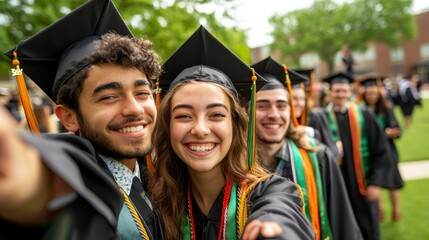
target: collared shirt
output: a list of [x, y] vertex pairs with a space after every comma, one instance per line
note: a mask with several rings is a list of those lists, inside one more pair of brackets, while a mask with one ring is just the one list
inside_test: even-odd
[[116, 160], [112, 158], [101, 156], [101, 157], [106, 164], [108, 168], [112, 174], [114, 178], [121, 188], [129, 195], [130, 193], [133, 180], [134, 177], [138, 177], [141, 181], [140, 175], [140, 171], [138, 163], [136, 162], [134, 170], [134, 172], [129, 169], [128, 167]]
[[338, 112], [345, 113], [348, 109], [350, 105], [350, 102], [346, 102], [344, 106], [339, 109], [338, 107], [333, 106], [332, 102], [331, 104], [330, 102], [327, 107], [329, 109], [333, 109], [334, 112]]
[[276, 154], [275, 159], [276, 159], [275, 164], [275, 166], [271, 166], [274, 168], [268, 170], [270, 171], [286, 178], [287, 178], [296, 183], [297, 182], [295, 170], [295, 165], [292, 150], [289, 144], [290, 140], [286, 139], [282, 146]]

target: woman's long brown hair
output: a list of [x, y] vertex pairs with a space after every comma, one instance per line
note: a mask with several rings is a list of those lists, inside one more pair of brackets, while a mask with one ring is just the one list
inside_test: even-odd
[[[194, 83], [197, 81], [186, 81], [176, 85], [163, 99], [160, 106], [154, 137], [154, 154], [155, 152], [154, 164], [156, 172], [150, 182], [150, 192], [154, 201], [160, 210], [164, 228], [164, 235], [166, 239], [181, 239], [182, 236], [181, 227], [184, 217], [187, 211], [187, 187], [189, 176], [185, 165], [174, 152], [171, 146], [170, 135], [171, 100], [177, 89], [185, 87], [190, 82]], [[214, 84], [222, 89], [228, 98], [231, 106], [231, 115], [233, 123], [233, 141], [227, 154], [221, 165], [224, 176], [230, 173], [238, 184], [246, 183], [250, 184], [254, 182], [258, 179], [268, 174], [256, 160], [252, 173], [248, 172], [246, 156], [247, 152], [247, 131], [248, 117], [244, 109], [240, 106], [238, 101], [231, 93], [228, 89], [218, 84]]]

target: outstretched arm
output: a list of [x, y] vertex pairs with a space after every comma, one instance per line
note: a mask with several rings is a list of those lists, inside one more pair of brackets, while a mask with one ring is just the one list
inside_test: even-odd
[[20, 224], [34, 224], [42, 221], [48, 219], [50, 214], [46, 208], [46, 206], [52, 196], [53, 175], [42, 162], [38, 151], [24, 142], [18, 133], [16, 123], [5, 109], [0, 108], [0, 217], [6, 220]]
[[[274, 234], [278, 239], [314, 239], [314, 232], [310, 223], [302, 211], [302, 201], [298, 193], [296, 185], [288, 179], [274, 175], [269, 178], [257, 184], [253, 190], [249, 199], [250, 204], [249, 215], [246, 226], [243, 233], [243, 240], [245, 236], [253, 236], [258, 235], [259, 239], [271, 238]], [[250, 237], [247, 239], [255, 239]]]

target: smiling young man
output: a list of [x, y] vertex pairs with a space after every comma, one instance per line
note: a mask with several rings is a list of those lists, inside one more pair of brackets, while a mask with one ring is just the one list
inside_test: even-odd
[[[134, 38], [111, 0], [91, 0], [34, 36], [18, 45], [15, 50], [26, 74], [42, 88], [56, 103], [55, 112], [65, 128], [82, 139], [69, 134], [53, 136], [54, 139], [67, 142], [84, 150], [93, 156], [95, 161], [108, 176], [121, 192], [125, 203], [119, 216], [117, 229], [120, 239], [163, 239], [162, 231], [156, 207], [146, 195], [145, 186], [148, 176], [145, 156], [151, 152], [151, 139], [156, 119], [156, 108], [153, 96], [152, 81], [158, 77], [161, 71], [160, 58], [154, 51], [150, 40]], [[7, 54], [12, 57], [11, 51]]]
[[329, 132], [333, 137], [334, 142], [339, 143], [343, 149], [343, 153], [339, 162], [340, 167], [346, 186], [349, 198], [357, 221], [365, 239], [379, 239], [379, 229], [376, 203], [380, 196], [380, 187], [389, 186], [389, 180], [383, 177], [385, 173], [389, 168], [389, 162], [386, 147], [387, 141], [377, 122], [376, 118], [373, 113], [351, 101], [353, 79], [347, 75], [342, 73], [337, 73], [327, 77], [322, 80], [330, 84], [330, 92], [329, 90], [330, 102], [324, 112], [329, 122], [328, 129], [322, 128], [324, 126], [313, 120], [311, 126], [322, 132]]
[[[301, 126], [295, 126], [292, 121], [293, 118], [289, 93], [286, 89], [285, 84], [279, 81], [286, 78], [283, 66], [272, 59], [268, 58], [251, 66], [268, 81], [256, 94], [256, 132], [257, 144], [263, 165], [271, 172], [290, 179], [301, 186], [304, 198], [305, 213], [311, 223], [316, 234], [316, 239], [363, 239], [353, 214], [342, 178], [334, 157], [330, 150], [323, 143], [315, 146], [315, 142], [307, 129]], [[296, 84], [305, 80], [303, 76], [290, 71], [291, 82]]]

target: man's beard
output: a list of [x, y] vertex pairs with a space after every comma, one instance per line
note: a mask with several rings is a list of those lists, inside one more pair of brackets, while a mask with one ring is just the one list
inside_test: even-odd
[[277, 140], [268, 140], [262, 137], [258, 137], [257, 135], [257, 140], [261, 142], [261, 143], [268, 144], [277, 144], [282, 143], [283, 140], [284, 142], [284, 138], [281, 138]]
[[[79, 125], [79, 132], [80, 136], [90, 141], [94, 148], [97, 153], [115, 159], [125, 159], [140, 158], [151, 152], [151, 145], [145, 149], [144, 139], [135, 140], [130, 143], [133, 147], [133, 151], [127, 150], [121, 150], [120, 147], [116, 147], [114, 143], [105, 135], [98, 133], [91, 128], [90, 124], [83, 120], [82, 114], [78, 113], [77, 117]], [[129, 120], [129, 122], [135, 121], [137, 120]]]

